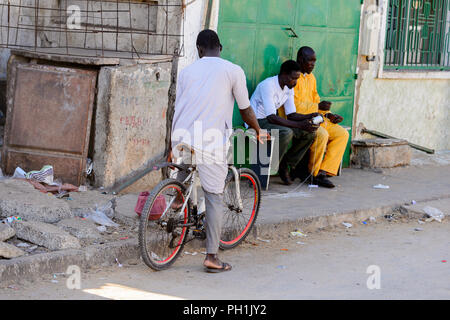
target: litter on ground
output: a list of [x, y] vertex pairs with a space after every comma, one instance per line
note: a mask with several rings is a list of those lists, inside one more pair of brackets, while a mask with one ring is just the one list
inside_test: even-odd
[[294, 231], [289, 233], [292, 234], [290, 235], [297, 237], [307, 237], [307, 235], [302, 232], [298, 230]]
[[343, 225], [347, 228], [351, 228], [353, 225], [350, 223], [342, 222]]
[[15, 246], [19, 247], [30, 247], [30, 245], [26, 243], [20, 243]]
[[376, 185], [374, 185], [373, 188], [378, 189], [389, 189], [390, 187], [386, 185], [378, 184]]
[[441, 222], [444, 217], [444, 213], [438, 209], [433, 207], [427, 206], [423, 208], [423, 211], [433, 220], [437, 220], [435, 221]]

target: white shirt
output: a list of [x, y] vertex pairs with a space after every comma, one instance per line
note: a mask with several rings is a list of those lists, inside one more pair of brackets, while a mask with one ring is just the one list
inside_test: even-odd
[[197, 150], [211, 153], [218, 149], [227, 149], [229, 145], [229, 138], [232, 128], [232, 119], [235, 99], [240, 109], [247, 109], [250, 105], [245, 74], [241, 67], [219, 57], [203, 57], [181, 71], [178, 78], [176, 99], [172, 130], [172, 148], [181, 143], [185, 143]]
[[257, 119], [263, 119], [273, 114], [276, 115], [277, 109], [284, 105], [286, 115], [296, 112], [296, 109], [294, 101], [294, 90], [290, 89], [286, 86], [282, 89], [279, 84], [277, 76], [270, 77], [259, 83], [250, 100], [251, 105], [256, 115]]

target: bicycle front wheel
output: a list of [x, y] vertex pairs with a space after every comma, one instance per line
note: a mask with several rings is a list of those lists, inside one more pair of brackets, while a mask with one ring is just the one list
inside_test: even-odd
[[261, 190], [260, 182], [257, 176], [252, 170], [242, 167], [239, 171], [239, 183], [240, 195], [243, 206], [242, 210], [239, 209], [235, 180], [234, 175], [227, 179], [224, 192], [224, 199], [226, 210], [224, 217], [223, 225], [221, 235], [221, 239], [219, 245], [221, 249], [232, 249], [241, 243], [249, 234], [256, 220], [258, 213], [260, 204]]
[[173, 264], [178, 256], [182, 251], [188, 231], [187, 222], [188, 224], [190, 214], [188, 205], [181, 213], [181, 207], [185, 200], [185, 186], [177, 180], [171, 179], [166, 179], [158, 184], [152, 191], [148, 197], [141, 214], [139, 228], [139, 245], [143, 261], [150, 267], [155, 270], [161, 270], [166, 269]]

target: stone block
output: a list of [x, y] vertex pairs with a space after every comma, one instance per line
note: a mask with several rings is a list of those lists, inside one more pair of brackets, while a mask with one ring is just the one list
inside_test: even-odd
[[54, 196], [50, 196], [39, 191], [26, 181], [14, 179], [7, 179], [0, 182], [0, 217], [19, 216], [25, 220], [34, 221], [39, 221], [47, 223], [54, 223], [67, 218], [74, 217], [69, 207], [65, 201], [58, 199]]
[[62, 220], [56, 224], [56, 226], [69, 233], [75, 237], [81, 240], [93, 240], [102, 238], [94, 222], [93, 221], [79, 218], [73, 218], [69, 219]]
[[81, 217], [85, 214], [89, 213], [91, 209], [95, 208], [96, 206], [100, 206], [105, 205], [109, 201], [115, 197], [114, 195], [110, 194], [103, 194], [97, 190], [90, 190], [85, 192], [74, 192], [70, 193], [71, 200], [65, 200], [71, 211], [74, 217]]
[[5, 241], [9, 239], [15, 235], [15, 230], [6, 224], [2, 223], [0, 223], [0, 242]]
[[16, 232], [16, 236], [20, 239], [22, 239], [47, 248], [51, 250], [58, 250], [75, 248], [80, 248], [81, 246], [77, 238], [74, 237], [67, 232], [53, 225], [35, 221], [13, 221], [12, 226]]
[[25, 255], [25, 252], [14, 246], [3, 242], [0, 242], [0, 257], [7, 258], [9, 259], [19, 257]]
[[390, 168], [400, 166], [405, 166], [410, 164], [412, 155], [412, 151], [406, 140], [394, 139], [369, 139], [365, 140], [356, 140], [352, 141], [352, 164], [357, 167], [370, 168]]

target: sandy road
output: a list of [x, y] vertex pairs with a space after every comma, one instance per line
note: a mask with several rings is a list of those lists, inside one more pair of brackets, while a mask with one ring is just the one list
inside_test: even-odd
[[[194, 256], [185, 253], [170, 270], [154, 273], [140, 261], [122, 261], [122, 267], [117, 266], [81, 272], [81, 289], [67, 289], [67, 276], [59, 275], [32, 283], [19, 284], [8, 288], [0, 288], [0, 299], [257, 299], [446, 299], [450, 299], [450, 223], [448, 218], [441, 223], [433, 222], [418, 225], [417, 220], [390, 222], [383, 219], [366, 225], [355, 225], [347, 230], [343, 225], [330, 230], [313, 233], [301, 238], [282, 235], [268, 243], [262, 241], [248, 242], [233, 250], [221, 253], [222, 259], [234, 265], [231, 272], [219, 274], [210, 274], [203, 272], [202, 263], [204, 256], [200, 251]], [[368, 289], [368, 279], [371, 286], [376, 288]]]

